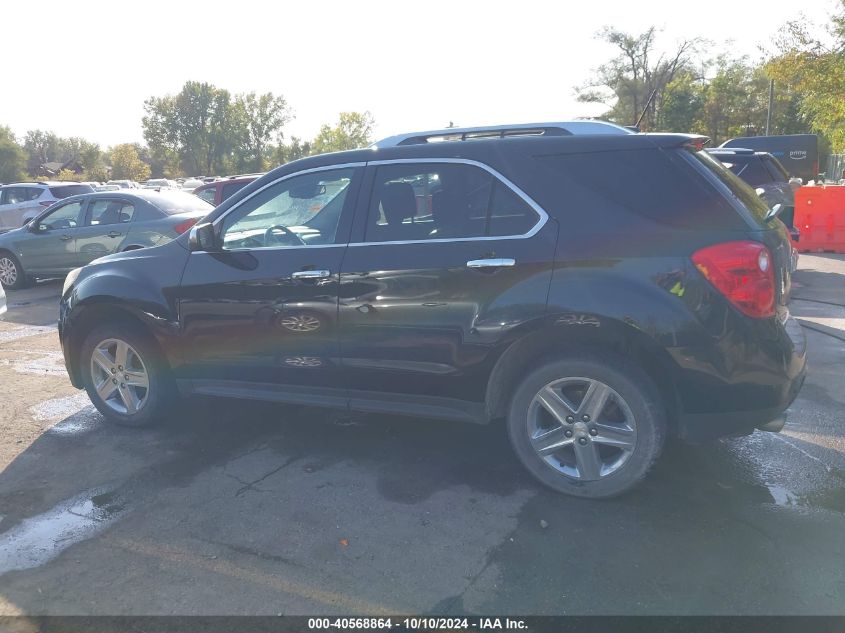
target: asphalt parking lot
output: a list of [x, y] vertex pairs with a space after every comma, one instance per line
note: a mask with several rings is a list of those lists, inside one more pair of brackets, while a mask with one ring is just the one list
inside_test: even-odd
[[0, 331], [0, 614], [521, 614], [845, 614], [845, 255], [802, 255], [791, 309], [805, 324], [811, 366], [809, 376], [781, 434], [760, 433], [701, 446], [670, 445], [646, 483], [623, 498], [599, 502], [564, 497], [540, 488], [523, 472], [510, 451], [502, 429], [457, 426], [444, 423], [215, 400], [188, 402], [180, 414], [149, 431], [107, 427], [82, 393], [70, 387], [62, 363], [55, 326], [59, 281], [9, 295], [10, 309]]

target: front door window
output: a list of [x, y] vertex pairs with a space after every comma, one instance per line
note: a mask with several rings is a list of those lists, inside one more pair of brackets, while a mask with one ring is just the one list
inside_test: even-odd
[[225, 221], [222, 235], [224, 250], [275, 248], [286, 246], [324, 245], [335, 243], [341, 215], [354, 171], [352, 168], [319, 171], [303, 174], [277, 182], [247, 199]]

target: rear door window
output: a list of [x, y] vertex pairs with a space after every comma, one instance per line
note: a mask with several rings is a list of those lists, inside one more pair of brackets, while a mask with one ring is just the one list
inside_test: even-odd
[[40, 188], [36, 187], [27, 187], [26, 190], [26, 196], [28, 201], [37, 200], [42, 194], [44, 190]]
[[413, 241], [439, 239], [462, 239], [492, 236], [517, 236], [527, 233], [539, 220], [539, 215], [525, 200], [491, 174], [478, 166], [460, 163], [403, 163], [377, 166], [371, 198], [365, 241], [372, 242]]
[[126, 223], [131, 222], [135, 210], [133, 205], [127, 202], [118, 200], [105, 200], [99, 199], [91, 202], [88, 209], [86, 226], [96, 226]]

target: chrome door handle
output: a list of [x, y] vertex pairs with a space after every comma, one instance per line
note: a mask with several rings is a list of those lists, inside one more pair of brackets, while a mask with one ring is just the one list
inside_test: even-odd
[[322, 279], [327, 278], [331, 276], [331, 271], [327, 270], [300, 270], [292, 273], [291, 277], [294, 279]]
[[112, 231], [108, 233], [107, 236], [113, 238], [118, 237], [122, 235], [122, 233], [114, 231]]
[[72, 236], [68, 235], [64, 235], [59, 238], [63, 241], [68, 241], [72, 239]]
[[470, 268], [488, 268], [511, 267], [515, 265], [515, 260], [510, 258], [491, 258], [487, 259], [481, 259], [468, 261], [466, 265]]

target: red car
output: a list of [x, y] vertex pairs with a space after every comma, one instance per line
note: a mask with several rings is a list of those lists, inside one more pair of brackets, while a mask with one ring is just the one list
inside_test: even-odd
[[235, 176], [205, 184], [193, 190], [193, 193], [208, 202], [216, 206], [251, 182], [258, 178], [264, 174], [249, 174], [251, 175]]

